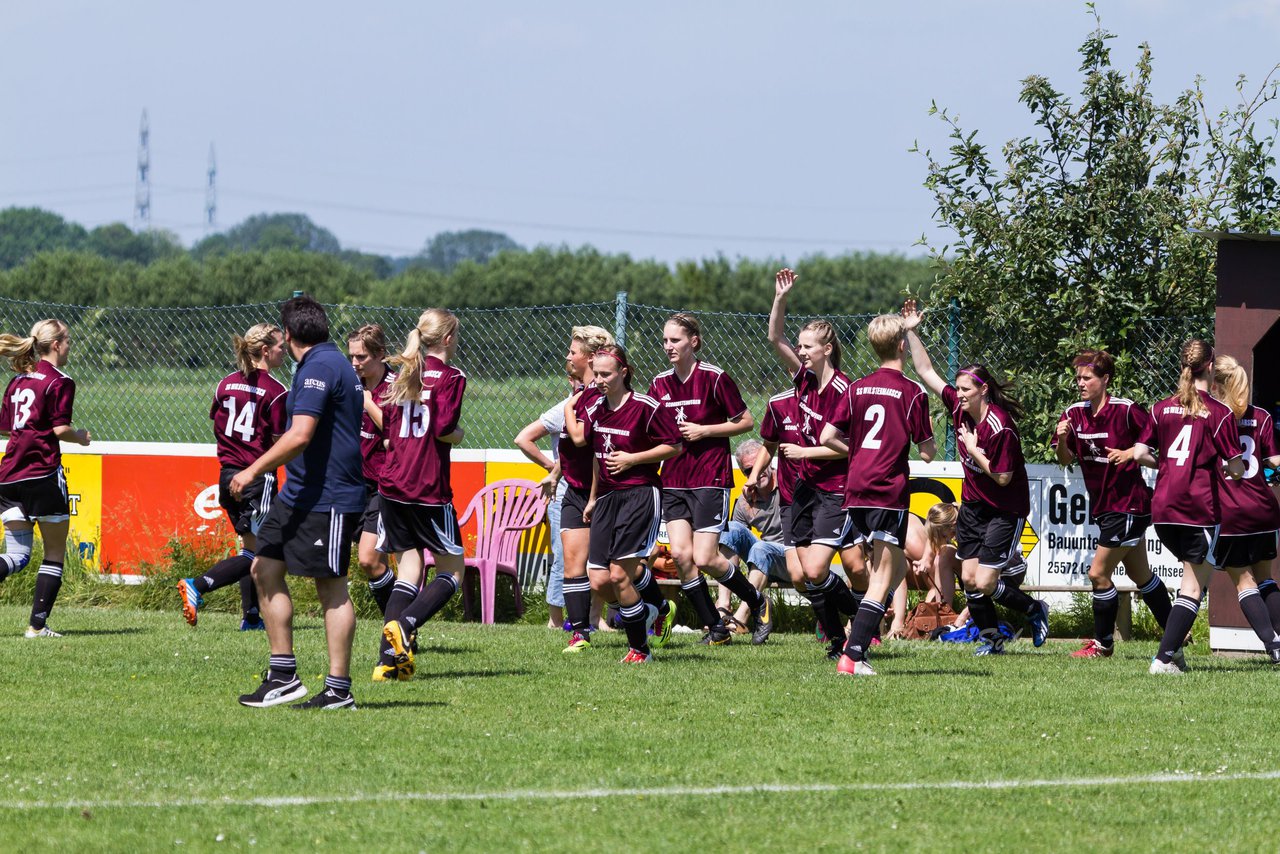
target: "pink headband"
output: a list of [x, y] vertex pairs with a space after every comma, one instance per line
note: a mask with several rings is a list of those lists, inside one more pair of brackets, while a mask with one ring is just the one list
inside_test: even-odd
[[985, 385], [988, 383], [975, 373], [966, 369], [960, 369], [958, 373], [967, 375], [971, 377], [980, 385]]

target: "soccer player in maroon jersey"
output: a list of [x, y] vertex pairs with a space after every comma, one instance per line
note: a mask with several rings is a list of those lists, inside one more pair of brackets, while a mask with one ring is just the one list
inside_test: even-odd
[[176, 585], [180, 594], [183, 614], [190, 626], [195, 627], [205, 593], [239, 582], [242, 604], [241, 631], [266, 629], [259, 612], [257, 592], [250, 571], [257, 547], [257, 534], [278, 493], [276, 471], [267, 472], [252, 482], [238, 498], [232, 495], [228, 486], [236, 474], [259, 458], [286, 431], [286, 387], [269, 374], [284, 361], [284, 340], [281, 328], [264, 322], [250, 328], [243, 337], [233, 335], [232, 342], [238, 369], [221, 380], [216, 387], [210, 411], [220, 468], [219, 501], [242, 544], [238, 554], [220, 561], [199, 577], [181, 579]]
[[853, 545], [841, 546], [845, 517], [842, 505], [847, 469], [844, 455], [822, 445], [818, 439], [830, 414], [849, 386], [849, 378], [839, 370], [841, 355], [840, 342], [834, 326], [826, 320], [811, 320], [801, 329], [794, 348], [785, 336], [786, 299], [798, 276], [787, 267], [775, 274], [775, 295], [769, 319], [768, 336], [783, 366], [792, 377], [803, 439], [801, 444], [781, 443], [779, 453], [799, 463], [799, 477], [793, 490], [791, 515], [792, 533], [807, 583], [798, 592], [809, 597], [830, 646], [828, 656], [837, 659], [847, 639], [841, 615], [856, 614], [863, 594], [854, 592], [829, 568], [838, 549], [847, 573], [850, 566], [859, 568], [849, 578], [862, 592], [867, 589], [861, 549]]
[[349, 335], [347, 343], [348, 357], [364, 389], [364, 410], [360, 430], [360, 443], [363, 460], [362, 468], [368, 499], [357, 547], [358, 562], [367, 579], [368, 589], [384, 617], [396, 575], [390, 571], [386, 555], [377, 549], [380, 501], [378, 485], [386, 454], [385, 438], [381, 425], [381, 402], [397, 376], [386, 365], [387, 344], [384, 330], [379, 324], [364, 324]]
[[1177, 393], [1153, 406], [1154, 434], [1150, 449], [1159, 454], [1157, 479], [1152, 501], [1152, 517], [1159, 540], [1184, 564], [1181, 585], [1167, 621], [1160, 647], [1149, 668], [1151, 674], [1182, 673], [1186, 668], [1182, 647], [1193, 625], [1212, 570], [1219, 561], [1219, 530], [1222, 519], [1221, 493], [1224, 488], [1223, 461], [1228, 477], [1237, 479], [1245, 472], [1235, 414], [1223, 403], [1209, 394], [1214, 368], [1214, 349], [1197, 338], [1185, 343], [1180, 354], [1181, 373]]
[[1215, 384], [1218, 393], [1236, 417], [1244, 470], [1242, 479], [1225, 481], [1221, 496], [1223, 518], [1220, 536], [1221, 565], [1233, 578], [1242, 612], [1262, 642], [1272, 662], [1280, 664], [1280, 639], [1274, 619], [1260, 593], [1258, 579], [1269, 579], [1271, 566], [1277, 555], [1277, 539], [1280, 528], [1280, 506], [1266, 481], [1263, 465], [1274, 468], [1280, 461], [1272, 417], [1266, 410], [1250, 404], [1250, 387], [1245, 369], [1231, 356], [1221, 354], [1215, 361]]
[[820, 438], [823, 444], [848, 453], [847, 474], [842, 506], [847, 513], [840, 548], [865, 542], [871, 553], [869, 586], [855, 616], [836, 672], [841, 674], [863, 676], [876, 675], [867, 660], [871, 639], [884, 618], [886, 601], [905, 576], [904, 548], [907, 540], [910, 494], [909, 451], [914, 442], [923, 461], [930, 462], [936, 452], [926, 390], [903, 374], [903, 355], [906, 345], [906, 323], [900, 315], [882, 315], [873, 319], [868, 327], [867, 336], [881, 364], [879, 369], [851, 384], [824, 424]]
[[632, 372], [625, 349], [616, 344], [602, 346], [593, 357], [592, 366], [599, 395], [591, 402], [580, 419], [572, 403], [565, 406], [566, 430], [576, 445], [592, 447], [596, 471], [591, 496], [583, 514], [590, 522], [587, 564], [593, 588], [609, 601], [618, 603], [630, 649], [621, 662], [636, 665], [652, 661], [647, 634], [666, 602], [643, 559], [653, 551], [661, 519], [661, 496], [659, 464], [680, 454], [683, 440], [672, 416], [656, 399], [632, 391]]
[[[552, 525], [552, 538], [559, 538], [564, 604], [573, 633], [563, 653], [577, 653], [589, 648], [594, 623], [591, 617], [592, 593], [587, 571], [587, 556], [590, 526], [583, 514], [590, 497], [593, 474], [593, 453], [591, 447], [575, 445], [565, 427], [565, 406], [573, 405], [579, 418], [599, 394], [591, 367], [591, 358], [600, 347], [614, 343], [613, 335], [599, 326], [574, 326], [566, 359], [566, 367], [573, 393], [523, 429], [514, 442], [528, 458], [549, 471], [540, 484], [549, 502], [548, 517], [556, 507], [557, 522]], [[546, 458], [535, 443], [547, 435], [556, 435], [554, 460]]]
[[1091, 521], [1099, 528], [1099, 544], [1087, 572], [1091, 584], [1095, 635], [1071, 655], [1086, 658], [1112, 656], [1119, 595], [1112, 581], [1113, 571], [1120, 562], [1160, 626], [1166, 626], [1172, 598], [1162, 580], [1150, 570], [1144, 537], [1151, 520], [1151, 492], [1134, 457], [1143, 457], [1152, 438], [1153, 423], [1147, 411], [1131, 400], [1112, 396], [1108, 391], [1115, 369], [1114, 359], [1106, 350], [1082, 350], [1072, 361], [1080, 400], [1061, 414], [1051, 443], [1061, 465], [1080, 464], [1090, 501]]
[[88, 446], [92, 438], [88, 430], [71, 427], [76, 383], [61, 370], [68, 360], [71, 340], [67, 324], [53, 318], [36, 322], [28, 337], [0, 334], [0, 357], [6, 358], [17, 375], [10, 381], [0, 404], [0, 433], [9, 439], [0, 467], [0, 515], [5, 527], [6, 552], [0, 556], [0, 582], [24, 568], [30, 562], [35, 522], [40, 525], [44, 556], [36, 578], [33, 606], [25, 638], [61, 637], [46, 624], [61, 586], [70, 513], [59, 442], [66, 441]]
[[1032, 625], [1034, 646], [1040, 647], [1048, 637], [1048, 604], [1029, 596], [1001, 578], [1002, 571], [1023, 561], [1019, 541], [1030, 503], [1028, 478], [1015, 419], [1022, 413], [1019, 405], [985, 365], [971, 364], [958, 370], [953, 387], [934, 370], [927, 351], [915, 330], [923, 318], [914, 299], [906, 301], [902, 311], [915, 372], [930, 390], [939, 395], [950, 413], [964, 471], [962, 499], [957, 528], [958, 551], [969, 610], [981, 633], [976, 655], [1002, 654], [1004, 650], [993, 601], [1027, 615]]
[[767, 638], [773, 623], [768, 596], [757, 590], [720, 552], [719, 539], [729, 520], [729, 493], [733, 483], [729, 438], [752, 430], [755, 422], [731, 376], [720, 368], [697, 358], [703, 342], [698, 318], [685, 312], [671, 315], [663, 328], [663, 348], [673, 368], [655, 376], [647, 392], [673, 417], [683, 441], [683, 453], [662, 465], [662, 514], [683, 591], [707, 631], [701, 642], [707, 645], [724, 645], [733, 639], [716, 607], [701, 572], [716, 578], [751, 608], [757, 629]]
[[[374, 670], [373, 681], [412, 679], [415, 666], [411, 639], [421, 625], [439, 611], [456, 592], [464, 569], [464, 550], [450, 484], [450, 451], [463, 440], [464, 432], [459, 424], [466, 385], [466, 374], [448, 364], [454, 357], [459, 341], [458, 317], [442, 308], [424, 310], [400, 355], [391, 360], [398, 374], [381, 403], [382, 428], [387, 440], [387, 453], [379, 484], [381, 499], [378, 550], [396, 555], [397, 564], [396, 581], [388, 603], [379, 663]], [[437, 569], [433, 581], [418, 589], [424, 571], [423, 550], [432, 554]]]

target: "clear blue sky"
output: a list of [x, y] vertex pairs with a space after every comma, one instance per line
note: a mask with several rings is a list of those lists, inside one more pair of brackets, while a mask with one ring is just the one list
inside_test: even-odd
[[[76, 2], [5, 0], [0, 24], [0, 206], [41, 205], [89, 226], [132, 218], [138, 123], [144, 107], [152, 123], [153, 223], [177, 232], [188, 245], [203, 235], [204, 174], [211, 142], [217, 150], [220, 228], [262, 211], [304, 211], [349, 247], [387, 254], [413, 254], [434, 232], [480, 227], [504, 231], [523, 244], [583, 244], [667, 262], [715, 255], [777, 258], [865, 249], [917, 252], [911, 244], [932, 226], [923, 159], [907, 152], [914, 140], [938, 150], [947, 145], [943, 125], [926, 114], [934, 99], [995, 146], [1031, 130], [1016, 96], [1021, 78], [1039, 72], [1070, 93], [1079, 89], [1077, 48], [1092, 25], [1083, 3], [996, 0], [967, 2], [667, 2], [289, 3]], [[1280, 59], [1280, 1], [1103, 0], [1098, 4], [1119, 65], [1131, 68], [1142, 40], [1153, 46], [1157, 95], [1169, 99], [1202, 74], [1212, 106], [1229, 102], [1238, 73], [1259, 82]]]

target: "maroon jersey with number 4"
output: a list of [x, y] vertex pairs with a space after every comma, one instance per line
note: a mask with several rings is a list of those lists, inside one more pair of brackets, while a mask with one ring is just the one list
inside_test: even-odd
[[894, 510], [907, 510], [910, 500], [909, 446], [932, 439], [932, 427], [929, 418], [927, 393], [919, 384], [907, 378], [901, 371], [883, 367], [853, 383], [832, 414], [829, 423], [845, 435], [849, 449], [843, 508], [878, 508]]
[[1251, 405], [1237, 422], [1240, 448], [1243, 453], [1244, 475], [1239, 481], [1225, 480], [1221, 494], [1222, 510], [1221, 535], [1234, 536], [1272, 532], [1280, 528], [1280, 505], [1267, 482], [1263, 469], [1263, 461], [1278, 454], [1273, 420], [1267, 410]]
[[[386, 452], [384, 443], [385, 431], [377, 426], [367, 411], [362, 414], [360, 433], [360, 443], [362, 455], [362, 475], [368, 481], [377, 483], [384, 465]], [[387, 393], [390, 386], [396, 379], [397, 374], [387, 369], [381, 381], [366, 390], [370, 392], [374, 403], [380, 406], [383, 398]]]
[[222, 379], [216, 387], [210, 411], [219, 461], [222, 466], [240, 469], [246, 468], [271, 447], [279, 436], [285, 432], [288, 416], [286, 409], [287, 388], [266, 371], [254, 370], [247, 375], [237, 371]]
[[16, 375], [8, 384], [0, 410], [0, 432], [8, 433], [8, 442], [0, 468], [0, 484], [44, 477], [56, 471], [61, 465], [60, 443], [53, 431], [55, 427], [71, 424], [75, 392], [74, 381], [51, 363], [41, 360], [32, 372]]
[[[721, 424], [744, 414], [747, 408], [736, 385], [730, 376], [720, 368], [698, 360], [686, 380], [681, 382], [674, 369], [658, 374], [650, 385], [648, 395], [657, 400], [671, 415], [677, 426], [685, 422], [707, 426]], [[686, 489], [705, 487], [732, 487], [733, 479], [728, 437], [709, 438], [684, 443], [684, 450], [681, 455], [663, 464], [661, 472], [662, 484], [665, 488]]]
[[1152, 516], [1155, 523], [1207, 526], [1218, 525], [1222, 520], [1220, 495], [1223, 481], [1222, 462], [1241, 456], [1240, 439], [1234, 415], [1225, 404], [1201, 390], [1200, 396], [1206, 408], [1195, 418], [1185, 417], [1183, 407], [1176, 396], [1166, 399], [1153, 406], [1154, 434], [1152, 449], [1159, 452], [1158, 472], [1152, 503]]
[[[848, 389], [850, 382], [848, 376], [837, 369], [825, 388], [820, 388], [819, 378], [813, 370], [802, 366], [793, 377], [805, 447], [817, 447], [824, 426]], [[847, 476], [848, 464], [845, 459], [801, 460], [801, 476], [809, 485], [826, 492], [843, 493]]]
[[389, 444], [379, 483], [379, 493], [386, 497], [404, 503], [442, 505], [451, 502], [453, 496], [450, 479], [450, 444], [438, 439], [457, 430], [466, 383], [466, 374], [430, 355], [422, 372], [423, 388], [418, 399], [395, 404], [382, 404], [384, 434]]
[[[942, 394], [944, 404], [950, 412], [957, 437], [957, 448], [965, 473], [962, 489], [962, 502], [981, 501], [1002, 514], [1026, 518], [1030, 509], [1029, 484], [1020, 439], [1014, 422], [1004, 410], [995, 404], [989, 405], [986, 417], [979, 423], [963, 411], [955, 387], [946, 385]], [[1002, 487], [973, 460], [958, 435], [961, 425], [977, 436], [977, 444], [987, 458], [992, 473], [1012, 473], [1010, 483]]]
[[[1111, 463], [1108, 457], [1108, 449], [1127, 450], [1139, 443], [1150, 446], [1153, 440], [1154, 426], [1151, 416], [1142, 407], [1130, 400], [1116, 397], [1109, 397], [1096, 413], [1090, 403], [1083, 401], [1073, 404], [1062, 413], [1060, 420], [1070, 423], [1070, 430], [1064, 440], [1079, 464], [1090, 500], [1090, 514], [1095, 519], [1100, 514], [1110, 512], [1147, 516], [1151, 511], [1151, 490], [1143, 479], [1139, 464], [1132, 461], [1118, 465]], [[1059, 439], [1055, 432], [1050, 445], [1057, 448]]]
[[[793, 390], [773, 396], [769, 401], [761, 424], [760, 433], [762, 440], [778, 445], [786, 443], [804, 445], [805, 441], [801, 429], [798, 400]], [[777, 486], [782, 505], [791, 505], [796, 484], [801, 476], [801, 464], [778, 453], [775, 457], [777, 465]]]
[[[560, 463], [562, 476], [570, 487], [580, 490], [590, 490], [593, 476], [592, 464], [593, 451], [590, 445], [579, 447], [573, 443], [566, 430], [562, 428], [558, 436], [557, 450]], [[599, 391], [593, 386], [588, 388], [579, 386], [581, 393], [574, 405], [575, 413], [580, 422], [585, 418], [586, 411], [600, 396]]]
[[659, 463], [636, 465], [619, 474], [611, 474], [605, 463], [611, 452], [640, 453], [662, 444], [680, 445], [682, 440], [671, 413], [650, 396], [631, 392], [616, 410], [610, 409], [606, 396], [598, 396], [586, 411], [584, 422], [585, 437], [598, 462], [597, 497], [616, 490], [640, 486], [660, 487]]

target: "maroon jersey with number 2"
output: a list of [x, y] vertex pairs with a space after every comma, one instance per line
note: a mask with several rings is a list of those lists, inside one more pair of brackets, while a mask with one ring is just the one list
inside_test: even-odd
[[240, 469], [248, 467], [272, 446], [277, 438], [285, 432], [288, 415], [286, 410], [287, 388], [266, 371], [254, 370], [247, 375], [237, 371], [222, 379], [216, 387], [210, 411], [219, 461], [222, 466]]
[[1152, 410], [1155, 427], [1152, 448], [1160, 453], [1152, 510], [1153, 523], [1199, 526], [1215, 526], [1222, 520], [1220, 495], [1223, 481], [1222, 462], [1242, 456], [1236, 418], [1225, 404], [1201, 390], [1200, 396], [1206, 408], [1196, 418], [1187, 418], [1177, 396], [1160, 401]]
[[905, 510], [909, 507], [910, 491], [909, 451], [912, 443], [919, 444], [932, 438], [932, 427], [929, 418], [927, 393], [919, 384], [907, 378], [901, 371], [884, 367], [852, 383], [843, 399], [830, 416], [830, 424], [845, 435], [849, 449], [848, 467], [843, 508], [869, 508]]
[[0, 410], [0, 432], [8, 433], [8, 442], [0, 468], [0, 482], [7, 483], [44, 477], [56, 471], [61, 465], [60, 443], [52, 431], [56, 427], [71, 424], [75, 391], [74, 381], [51, 363], [41, 359], [33, 371], [16, 375], [8, 384]]
[[387, 498], [404, 503], [439, 505], [451, 503], [453, 496], [450, 479], [450, 444], [440, 441], [438, 437], [449, 435], [458, 427], [466, 381], [465, 373], [429, 355], [422, 373], [423, 388], [418, 399], [395, 404], [382, 404], [384, 434], [388, 442], [387, 453], [379, 483], [379, 492]]
[[682, 440], [673, 418], [654, 398], [642, 394], [630, 393], [616, 410], [610, 410], [607, 397], [601, 395], [587, 408], [584, 424], [585, 436], [598, 462], [597, 498], [615, 490], [641, 486], [660, 487], [659, 463], [636, 465], [617, 475], [611, 474], [606, 467], [607, 456], [614, 451], [626, 453], [641, 453], [662, 444], [680, 445]]

